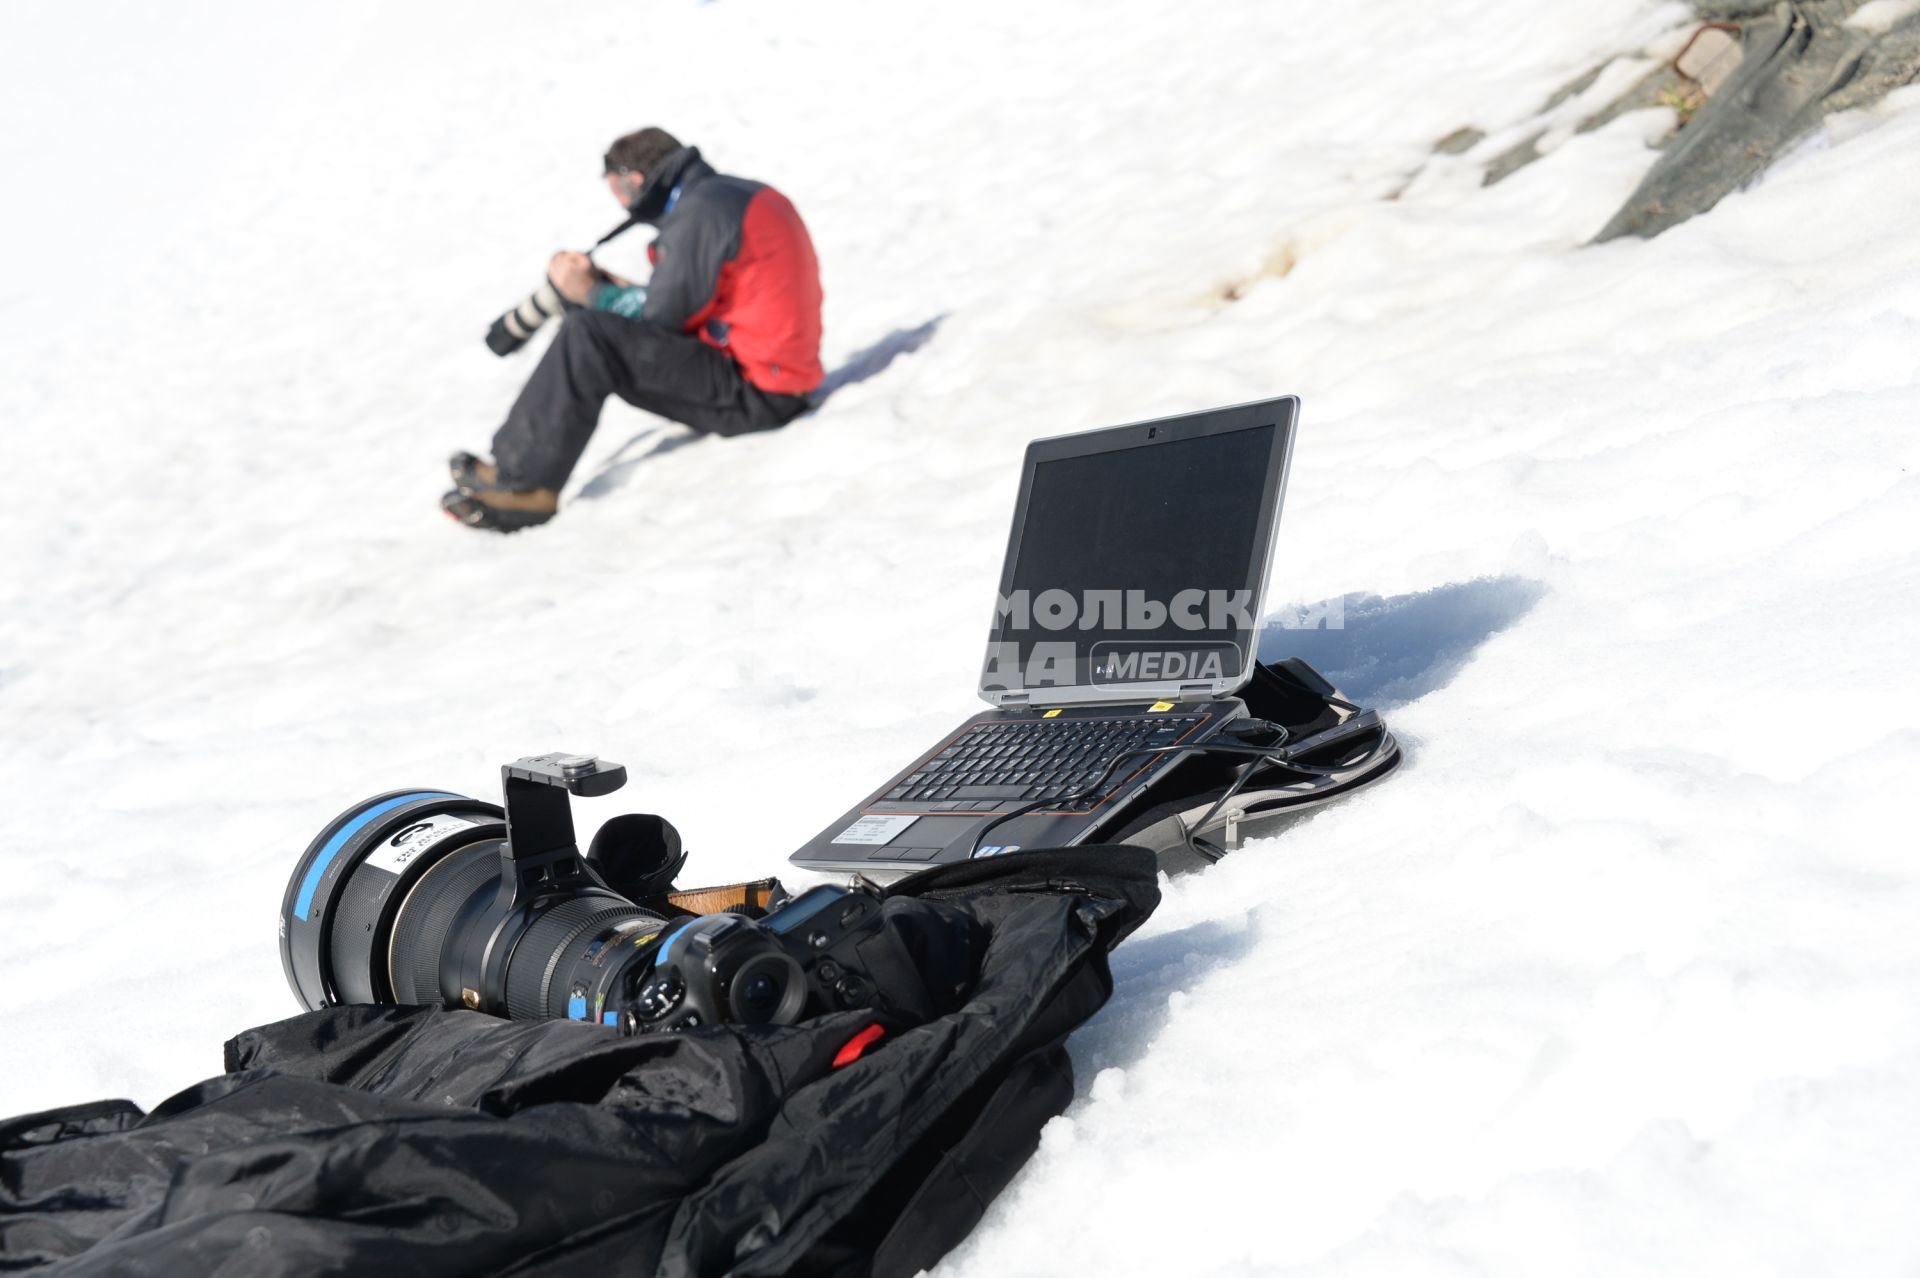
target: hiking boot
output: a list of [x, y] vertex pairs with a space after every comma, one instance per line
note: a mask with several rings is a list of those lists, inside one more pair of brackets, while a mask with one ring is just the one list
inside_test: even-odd
[[496, 488], [484, 491], [453, 490], [443, 496], [441, 503], [444, 512], [459, 522], [473, 528], [506, 533], [545, 523], [557, 512], [558, 490], [546, 488], [514, 490]]
[[457, 489], [468, 493], [501, 489], [496, 464], [462, 450], [453, 454], [449, 460], [450, 474]]

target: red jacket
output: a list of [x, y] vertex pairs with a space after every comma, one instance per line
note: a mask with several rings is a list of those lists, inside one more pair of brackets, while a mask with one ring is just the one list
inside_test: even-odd
[[694, 333], [735, 360], [748, 381], [765, 391], [798, 395], [813, 391], [824, 377], [820, 359], [822, 289], [813, 245], [798, 212], [783, 194], [762, 183], [719, 174], [690, 146], [669, 155], [648, 177], [633, 212], [644, 220], [657, 220], [660, 232], [648, 252], [654, 268], [641, 318], [682, 332]]

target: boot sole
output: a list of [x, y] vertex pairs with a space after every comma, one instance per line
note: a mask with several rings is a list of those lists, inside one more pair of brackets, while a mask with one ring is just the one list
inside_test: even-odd
[[545, 513], [502, 511], [488, 505], [474, 494], [456, 489], [442, 496], [441, 508], [449, 517], [467, 527], [502, 533], [509, 533], [543, 524], [553, 518], [553, 512]]

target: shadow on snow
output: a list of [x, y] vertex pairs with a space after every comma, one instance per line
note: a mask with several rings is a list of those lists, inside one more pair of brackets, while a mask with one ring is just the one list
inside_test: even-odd
[[[1383, 710], [1406, 704], [1447, 685], [1484, 641], [1519, 621], [1545, 593], [1542, 583], [1514, 575], [1447, 584], [1427, 591], [1385, 598], [1371, 594], [1351, 594], [1268, 619], [1259, 641], [1260, 660], [1271, 661], [1290, 656], [1303, 658], [1356, 702]], [[1336, 617], [1345, 622], [1337, 629], [1325, 624]]]
[[[816, 414], [829, 397], [844, 388], [879, 376], [896, 358], [917, 351], [932, 339], [945, 315], [936, 316], [912, 329], [900, 329], [854, 354], [827, 375], [810, 397], [811, 405], [796, 421]], [[623, 486], [632, 471], [643, 463], [703, 438], [702, 433], [652, 425], [633, 435], [602, 463], [597, 471], [582, 485], [572, 500], [596, 500]]]

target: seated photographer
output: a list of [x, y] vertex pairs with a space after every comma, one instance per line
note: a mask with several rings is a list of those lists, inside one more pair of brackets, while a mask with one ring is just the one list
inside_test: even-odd
[[708, 434], [734, 435], [780, 427], [804, 412], [823, 375], [819, 357], [822, 293], [813, 245], [796, 209], [781, 193], [765, 184], [722, 174], [662, 129], [647, 127], [618, 139], [605, 155], [606, 184], [634, 221], [656, 224], [659, 232], [647, 251], [654, 271], [643, 285], [601, 271], [585, 253], [560, 251], [550, 261], [548, 281], [563, 312], [558, 332], [492, 441], [492, 463], [462, 452], [451, 460], [455, 489], [443, 498], [443, 509], [468, 526], [504, 532], [546, 522], [556, 512], [558, 493], [583, 453], [608, 395]]

